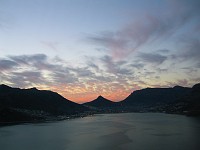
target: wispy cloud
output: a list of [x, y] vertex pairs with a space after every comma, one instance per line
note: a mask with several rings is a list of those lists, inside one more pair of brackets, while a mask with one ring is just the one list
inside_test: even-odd
[[[67, 98], [77, 101], [81, 102], [82, 101], [94, 99], [99, 94], [106, 96], [114, 100], [121, 100], [130, 94], [134, 90], [149, 86], [155, 86], [150, 82], [154, 80], [157, 81], [162, 79], [162, 74], [169, 73], [168, 69], [162, 67], [160, 64], [167, 60], [167, 56], [159, 54], [139, 53], [138, 57], [139, 61], [134, 61], [131, 63], [127, 61], [114, 60], [111, 56], [107, 55], [99, 57], [92, 57], [91, 60], [88, 56], [86, 62], [84, 66], [71, 65], [60, 58], [51, 58], [44, 54], [24, 55], [12, 56], [8, 56], [5, 58], [0, 58], [1, 78], [2, 82], [13, 86], [25, 88], [34, 86], [43, 89], [48, 89], [53, 90], [58, 92]], [[189, 80], [187, 83], [180, 78], [177, 82], [166, 82], [166, 84], [156, 84], [160, 86], [165, 85], [174, 85], [177, 83], [184, 85], [189, 84]], [[155, 64], [153, 70], [151, 68], [148, 68], [146, 64]], [[195, 80], [197, 78], [194, 76]]]
[[11, 72], [9, 73], [11, 74], [6, 74], [9, 76], [6, 76], [7, 80], [12, 83], [13, 86], [22, 87], [27, 87], [36, 86], [40, 84], [47, 84], [48, 86], [48, 83], [42, 75], [42, 73], [38, 71], [29, 71], [17, 72], [13, 71]]
[[6, 59], [0, 59], [0, 70], [2, 71], [11, 69], [17, 66], [19, 66], [17, 65], [19, 64], [14, 61]]
[[143, 63], [133, 62], [130, 66], [132, 67], [140, 70], [141, 69], [145, 66], [144, 65]]
[[[67, 67], [65, 67], [61, 64], [58, 64], [58, 60], [54, 61], [54, 59], [52, 59], [48, 58], [45, 54], [36, 54], [32, 55], [28, 55], [8, 56], [7, 58], [8, 60], [3, 59], [5, 58], [0, 59], [0, 65], [1, 71], [4, 71], [4, 75], [5, 76], [4, 79], [5, 79], [19, 87], [23, 87], [35, 85], [44, 84], [48, 85], [51, 83], [52, 85], [54, 81], [56, 85], [57, 83], [65, 81], [69, 82], [76, 81], [69, 72]], [[7, 69], [9, 71], [5, 72]]]
[[150, 63], [154, 64], [158, 64], [156, 65], [161, 64], [168, 58], [165, 56], [160, 54], [146, 53], [139, 53], [138, 57], [142, 60], [142, 62]]
[[165, 10], [159, 14], [152, 11], [147, 14], [140, 14], [140, 16], [131, 23], [123, 28], [122, 28], [117, 31], [106, 31], [102, 33], [88, 37], [90, 41], [100, 46], [105, 48], [111, 54], [113, 58], [122, 58], [126, 57], [133, 52], [140, 49], [145, 46], [153, 42], [163, 42], [167, 40], [176, 34], [183, 31], [182, 29], [187, 26], [189, 26], [190, 22], [194, 19], [200, 20], [199, 14], [200, 12], [198, 7], [200, 3], [198, 0], [188, 1], [183, 1], [177, 0], [175, 1], [168, 1]]
[[45, 54], [34, 54], [32, 55], [26, 55], [12, 56], [8, 56], [8, 58], [12, 59], [14, 61], [19, 64], [24, 65], [28, 65], [33, 64], [42, 63], [46, 61], [47, 57]]
[[126, 63], [125, 61], [121, 62], [123, 61], [115, 62], [113, 61], [112, 57], [111, 57], [107, 55], [106, 55], [101, 58], [101, 59], [106, 68], [106, 71], [111, 73], [115, 75], [128, 75], [132, 74], [131, 71], [131, 70], [127, 69], [129, 68], [123, 67], [121, 66]]
[[194, 38], [196, 39], [190, 39], [186, 38], [186, 41], [185, 39], [182, 47], [182, 54], [180, 55], [179, 56], [187, 60], [192, 60], [200, 62], [200, 48], [199, 50], [200, 46], [200, 39]]
[[[125, 88], [128, 83], [128, 76], [132, 76], [132, 71], [126, 68], [126, 61], [119, 61], [115, 62], [111, 57], [107, 55], [96, 59], [100, 64], [100, 65], [94, 61], [91, 62], [90, 59], [87, 60], [85, 66], [76, 66], [70, 65], [62, 59], [58, 58], [51, 58], [44, 54], [34, 54], [32, 55], [27, 55], [7, 56], [7, 58], [0, 58], [1, 78], [2, 82], [8, 83], [13, 86], [21, 87], [25, 88], [34, 86], [42, 88], [43, 86], [49, 89], [55, 90], [64, 95], [73, 95], [76, 97], [78, 93], [87, 93], [93, 95], [104, 94], [111, 97], [111, 93], [118, 91], [118, 94], [116, 94], [118, 98], [122, 97], [130, 92], [130, 89]], [[61, 86], [63, 88], [58, 88]], [[122, 95], [118, 95], [120, 93]]]

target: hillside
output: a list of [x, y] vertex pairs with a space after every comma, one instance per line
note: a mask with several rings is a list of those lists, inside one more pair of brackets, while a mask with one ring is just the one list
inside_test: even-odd
[[[26, 89], [12, 88], [8, 86], [4, 85], [0, 85], [0, 112], [4, 112], [4, 116], [0, 115], [0, 120], [4, 120], [6, 116], [8, 114], [12, 112], [16, 112], [12, 114], [24, 114], [24, 116], [30, 115], [31, 117], [35, 119], [40, 118], [45, 118], [51, 116], [59, 116], [63, 115], [66, 116], [78, 114], [88, 110], [87, 108], [81, 105], [75, 103], [66, 99], [57, 93], [51, 91], [41, 90], [37, 90], [36, 88]], [[8, 111], [8, 112], [6, 115], [6, 111]]]
[[191, 89], [191, 92], [188, 93], [184, 96], [180, 98], [175, 102], [170, 104], [167, 108], [167, 111], [171, 113], [183, 113], [187, 115], [192, 115], [192, 116], [196, 115], [200, 115], [200, 82], [199, 84], [195, 84]]
[[161, 103], [167, 103], [172, 102], [185, 95], [191, 91], [191, 90], [192, 89], [178, 86], [173, 87], [175, 88], [148, 88], [140, 90], [135, 91], [128, 96], [122, 103], [126, 105], [135, 104], [152, 105], [158, 104]]

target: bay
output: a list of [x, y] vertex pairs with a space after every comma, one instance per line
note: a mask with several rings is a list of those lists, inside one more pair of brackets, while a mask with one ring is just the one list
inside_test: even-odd
[[1, 127], [0, 128], [0, 149], [3, 150], [44, 150], [104, 150], [164, 150], [199, 150], [200, 146], [200, 118], [190, 117], [179, 115], [159, 113], [123, 113], [121, 114], [103, 114], [74, 119], [55, 122], [45, 123], [25, 124]]

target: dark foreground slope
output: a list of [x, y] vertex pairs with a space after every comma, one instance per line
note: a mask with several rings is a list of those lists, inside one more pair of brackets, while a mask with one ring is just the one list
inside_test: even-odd
[[12, 88], [5, 85], [0, 85], [0, 122], [11, 121], [17, 121], [28, 120], [26, 121], [41, 119], [51, 119], [52, 117], [76, 115], [82, 113], [88, 109], [85, 107], [70, 101], [66, 99], [57, 93], [51, 91], [41, 90], [37, 90], [36, 88], [26, 89]]
[[121, 105], [125, 108], [124, 109], [135, 111], [153, 111], [153, 110], [157, 111], [157, 109], [163, 107], [167, 104], [177, 101], [177, 100], [191, 92], [191, 88], [187, 88], [178, 86], [176, 86], [172, 88], [148, 88], [140, 90], [135, 91], [128, 96], [125, 100], [121, 101]]
[[136, 104], [149, 105], [149, 106], [159, 104], [164, 104], [169, 102], [173, 102], [182, 97], [191, 91], [191, 88], [187, 88], [178, 86], [173, 87], [175, 88], [148, 88], [140, 90], [135, 91], [128, 96], [124, 101], [122, 101], [123, 104], [130, 105]]
[[175, 102], [170, 104], [167, 108], [167, 112], [174, 113], [182, 113], [187, 115], [191, 115], [193, 116], [198, 115], [199, 117], [200, 113], [200, 83], [195, 85], [191, 88], [191, 91], [182, 97], [180, 98]]
[[148, 88], [136, 91], [135, 91], [128, 96], [125, 100], [121, 101], [122, 110], [126, 111], [143, 112], [159, 112], [176, 113], [190, 115], [200, 115], [200, 84], [195, 84], [192, 88], [188, 88], [179, 86], [176, 86], [172, 88]]

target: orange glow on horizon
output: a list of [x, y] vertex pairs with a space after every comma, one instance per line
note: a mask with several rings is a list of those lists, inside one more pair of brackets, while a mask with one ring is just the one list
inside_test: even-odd
[[[140, 84], [134, 83], [129, 83], [129, 85], [128, 85], [112, 82], [106, 83], [108, 82], [88, 82], [84, 83], [76, 82], [78, 83], [65, 84], [65, 83], [57, 85], [37, 85], [36, 87], [41, 90], [50, 90], [54, 92], [56, 92], [61, 95], [65, 98], [76, 103], [83, 104], [81, 103], [89, 102], [95, 99], [100, 95], [109, 100], [116, 102], [121, 101], [128, 97], [133, 91], [141, 89], [148, 87], [167, 87], [167, 84], [163, 84], [159, 83], [155, 85], [151, 84], [141, 83]], [[176, 83], [173, 84], [176, 85]]]
[[50, 90], [54, 92], [56, 92], [61, 95], [65, 98], [69, 100], [80, 104], [91, 101], [95, 99], [100, 95], [109, 100], [117, 102], [123, 100], [129, 95], [130, 95], [132, 91], [126, 89], [122, 87], [124, 86], [120, 86], [117, 88], [112, 89], [108, 86], [103, 85], [101, 88], [101, 85], [93, 85], [93, 87], [90, 86], [89, 88], [81, 85], [69, 85], [61, 84], [63, 85], [47, 87], [48, 86], [38, 86], [37, 88], [41, 90]]

